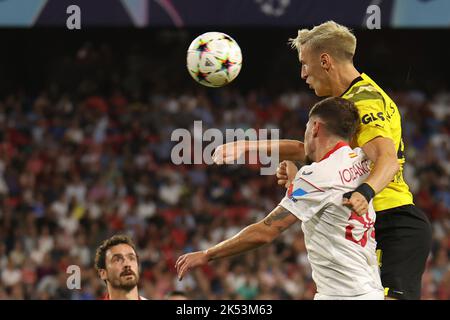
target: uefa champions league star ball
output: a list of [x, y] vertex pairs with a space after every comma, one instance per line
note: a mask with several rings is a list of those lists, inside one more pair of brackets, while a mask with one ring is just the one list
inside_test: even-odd
[[221, 87], [233, 81], [238, 75], [241, 69], [242, 63], [242, 55], [240, 47], [235, 40], [226, 34], [219, 32], [208, 32], [199, 36], [193, 40], [188, 49], [187, 56], [187, 69], [194, 80], [203, 85], [210, 87]]

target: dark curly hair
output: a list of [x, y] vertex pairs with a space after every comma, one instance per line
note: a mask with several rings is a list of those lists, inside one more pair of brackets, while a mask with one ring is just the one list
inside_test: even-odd
[[[103, 241], [96, 251], [95, 260], [95, 267], [98, 272], [101, 269], [106, 269], [106, 253], [108, 249], [117, 245], [122, 244], [126, 244], [132, 247], [136, 254], [136, 248], [134, 243], [131, 238], [125, 235], [115, 235], [110, 238]], [[136, 256], [137, 258], [137, 253]]]

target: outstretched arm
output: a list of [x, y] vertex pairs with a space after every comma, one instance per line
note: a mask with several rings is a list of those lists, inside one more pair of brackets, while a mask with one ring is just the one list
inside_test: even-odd
[[231, 238], [224, 241], [206, 250], [186, 254], [179, 257], [175, 265], [180, 281], [188, 271], [192, 269], [206, 264], [210, 261], [239, 254], [259, 247], [271, 242], [294, 223], [299, 220], [287, 210], [280, 206], [278, 206], [263, 220], [247, 227]]
[[221, 145], [217, 147], [213, 155], [213, 161], [217, 164], [230, 164], [234, 162], [242, 156], [250, 152], [262, 152], [270, 156], [274, 147], [278, 144], [279, 160], [281, 161], [285, 160], [298, 161], [304, 161], [305, 154], [304, 151], [304, 146], [303, 142], [296, 140], [290, 140], [285, 139], [281, 140], [264, 140], [250, 141], [242, 140]]

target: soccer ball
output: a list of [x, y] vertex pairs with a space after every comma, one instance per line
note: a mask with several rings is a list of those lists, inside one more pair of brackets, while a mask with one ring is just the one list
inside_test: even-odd
[[199, 36], [193, 40], [188, 49], [187, 56], [187, 69], [194, 80], [203, 85], [210, 87], [221, 87], [229, 83], [235, 79], [241, 70], [242, 62], [242, 56], [240, 48], [235, 40], [223, 33], [219, 32], [208, 32]]

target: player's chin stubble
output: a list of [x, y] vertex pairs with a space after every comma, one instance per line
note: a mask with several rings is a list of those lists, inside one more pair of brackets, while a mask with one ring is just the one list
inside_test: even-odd
[[139, 280], [135, 273], [132, 279], [126, 279], [126, 277], [119, 276], [119, 277], [110, 280], [110, 282], [113, 288], [128, 291], [130, 291], [136, 287]]

